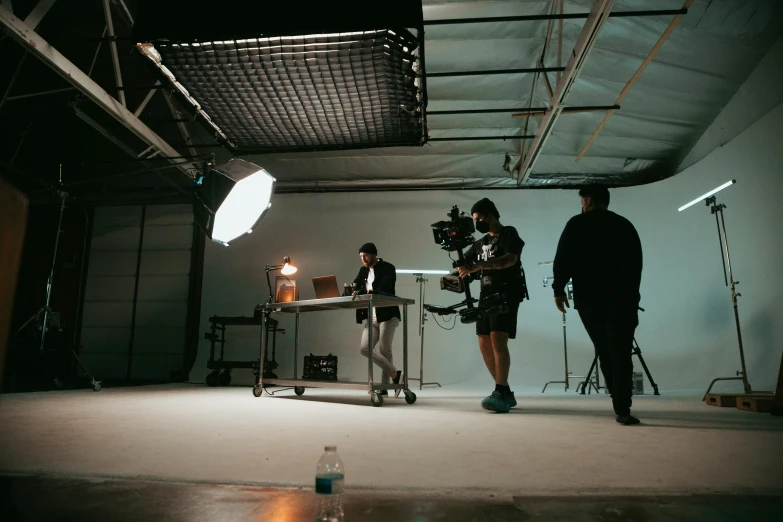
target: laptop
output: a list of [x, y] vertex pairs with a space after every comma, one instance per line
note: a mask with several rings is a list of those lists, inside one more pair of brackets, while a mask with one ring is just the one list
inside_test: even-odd
[[312, 279], [317, 300], [318, 299], [336, 298], [340, 296], [336, 276], [332, 275], [328, 276], [316, 277]]

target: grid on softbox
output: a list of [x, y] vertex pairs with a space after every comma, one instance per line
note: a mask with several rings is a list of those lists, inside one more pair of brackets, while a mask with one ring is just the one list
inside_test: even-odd
[[391, 30], [368, 31], [322, 35], [290, 36], [224, 41], [184, 43], [155, 43], [161, 62], [227, 138], [236, 153], [290, 152], [348, 148], [421, 145], [423, 141], [421, 99], [415, 70], [417, 41], [411, 33]]

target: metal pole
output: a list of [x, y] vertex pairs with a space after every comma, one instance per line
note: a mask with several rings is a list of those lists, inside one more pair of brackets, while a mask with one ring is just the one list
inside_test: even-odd
[[[425, 20], [423, 25], [442, 25], [509, 22], [578, 19], [587, 19], [590, 13], [561, 13], [559, 14], [525, 15], [500, 17], [469, 18]], [[687, 14], [688, 9], [653, 10], [623, 11], [609, 13], [609, 17], [632, 17], [655, 16], [680, 15]]]
[[403, 307], [403, 382], [404, 390], [409, 390], [408, 381], [408, 312], [408, 306], [406, 303]]
[[450, 141], [468, 141], [491, 140], [520, 140], [531, 139], [536, 136], [519, 135], [517, 136], [492, 136], [470, 137], [452, 137], [430, 138], [428, 140], [429, 142]]
[[549, 67], [539, 66], [541, 67], [529, 68], [491, 70], [461, 71], [426, 73], [425, 74], [428, 78], [445, 77], [472, 76], [497, 75], [522, 74], [546, 72], [560, 72], [565, 70], [565, 67]]
[[708, 206], [711, 206], [711, 211], [715, 216], [717, 232], [718, 232], [719, 243], [723, 268], [725, 286], [729, 286], [728, 281], [726, 269], [726, 262], [724, 254], [723, 240], [721, 236], [721, 227], [717, 211], [718, 207], [715, 203], [715, 196], [708, 198], [707, 203]]
[[736, 285], [739, 282], [734, 280], [733, 276], [727, 236], [723, 212], [724, 205], [720, 205], [719, 209], [727, 262], [729, 271], [729, 277], [731, 281], [732, 302], [733, 306], [737, 331], [738, 341], [741, 363], [742, 379], [745, 393], [749, 395], [752, 391], [747, 374], [744, 353], [738, 310], [738, 304], [737, 297], [742, 296], [736, 290]]
[[419, 314], [419, 326], [420, 348], [420, 376], [419, 380], [420, 384], [420, 390], [423, 390], [423, 368], [424, 356], [423, 352], [424, 340], [424, 322], [425, 320], [423, 307], [424, 299], [424, 284], [426, 281], [422, 274], [417, 277], [420, 287]]
[[294, 379], [298, 379], [298, 359], [299, 337], [300, 314], [297, 310], [295, 320], [295, 335], [294, 342], [295, 340], [294, 351]]
[[60, 93], [64, 92], [75, 91], [76, 89], [72, 87], [68, 87], [66, 88], [56, 89], [25, 94], [6, 97], [6, 101], [10, 101], [46, 95]]
[[419, 324], [420, 346], [420, 378], [410, 380], [418, 380], [420, 383], [420, 390], [422, 390], [424, 385], [435, 385], [439, 387], [443, 386], [437, 382], [425, 382], [423, 376], [424, 352], [424, 341], [425, 325], [427, 318], [427, 314], [424, 308], [424, 304], [426, 296], [426, 284], [428, 281], [423, 274], [413, 274], [417, 276], [417, 281], [420, 285], [420, 298], [419, 305], [420, 319]]
[[[40, 352], [44, 351], [45, 338], [48, 325], [49, 308], [55, 268], [61, 230], [62, 220], [64, 212], [66, 200], [68, 194], [60, 189], [61, 201], [54, 250], [51, 267], [46, 287], [46, 299], [44, 309], [44, 313], [43, 322], [41, 327], [42, 331], [41, 335]], [[62, 166], [60, 163], [60, 185], [62, 188]]]
[[[135, 337], [136, 316], [138, 301], [138, 293], [140, 276], [140, 272], [144, 240], [144, 233], [146, 217], [146, 205], [142, 205], [141, 220], [138, 246], [133, 299], [131, 320], [127, 370], [126, 378], [129, 382], [131, 378], [133, 353]], [[221, 345], [221, 359], [223, 352], [223, 348]]]
[[109, 26], [105, 26], [102, 34], [101, 39], [98, 43], [90, 68], [89, 68], [87, 76], [91, 77], [98, 56], [103, 42], [102, 38], [103, 39], [106, 35]]
[[[428, 116], [469, 114], [515, 113], [511, 118], [521, 118], [530, 115], [542, 115], [546, 113], [547, 107], [528, 108], [489, 109], [474, 109], [452, 110], [428, 111]], [[586, 112], [593, 112], [611, 110], [617, 110], [621, 108], [619, 105], [608, 105], [606, 106], [570, 106], [563, 109], [563, 114], [570, 114]]]
[[374, 351], [373, 338], [373, 310], [374, 308], [372, 298], [371, 294], [368, 303], [368, 315], [367, 319], [368, 339], [368, 384], [371, 397], [374, 392], [373, 387], [373, 355]]
[[263, 382], [264, 362], [266, 358], [266, 341], [264, 333], [266, 331], [269, 312], [265, 305], [262, 311], [262, 331], [260, 345], [259, 372], [258, 370], [256, 385], [259, 389], [258, 397], [262, 395], [264, 389]]
[[108, 33], [111, 38], [109, 46], [111, 51], [112, 60], [114, 68], [115, 77], [119, 100], [124, 107], [126, 107], [125, 93], [122, 87], [124, 87], [122, 79], [119, 60], [116, 43], [114, 39], [115, 35], [113, 25], [110, 5], [109, 0], [104, 0], [103, 3], [106, 22], [106, 26], [108, 29]]
[[565, 368], [565, 373], [564, 377], [565, 385], [565, 391], [567, 392], [569, 388], [569, 376], [567, 356], [567, 349], [566, 326], [566, 314], [564, 313], [562, 314], [563, 328], [564, 354]]

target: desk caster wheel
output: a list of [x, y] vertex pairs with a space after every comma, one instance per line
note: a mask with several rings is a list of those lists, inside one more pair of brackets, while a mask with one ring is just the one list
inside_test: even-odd
[[218, 384], [218, 380], [219, 372], [216, 370], [209, 373], [206, 378], [206, 384], [211, 387], [216, 387]]
[[294, 387], [295, 394], [299, 396], [303, 395], [305, 391], [305, 388], [301, 386], [298, 386]]
[[406, 403], [410, 404], [414, 404], [415, 403], [417, 398], [416, 394], [412, 391], [408, 390], [404, 390]]
[[261, 397], [262, 393], [262, 389], [260, 385], [259, 386], [258, 384], [253, 387], [253, 395], [256, 397]]
[[371, 398], [371, 404], [375, 407], [379, 407], [383, 405], [383, 396], [378, 393], [372, 393]]
[[218, 376], [217, 381], [220, 386], [229, 386], [231, 382], [231, 375], [230, 370], [225, 370]]

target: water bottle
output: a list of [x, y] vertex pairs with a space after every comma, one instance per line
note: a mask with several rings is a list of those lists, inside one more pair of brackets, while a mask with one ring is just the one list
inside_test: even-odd
[[317, 508], [315, 522], [343, 522], [345, 517], [342, 502], [342, 495], [344, 487], [344, 466], [336, 450], [336, 446], [325, 446], [325, 452], [321, 457], [317, 466], [315, 490], [317, 495]]

